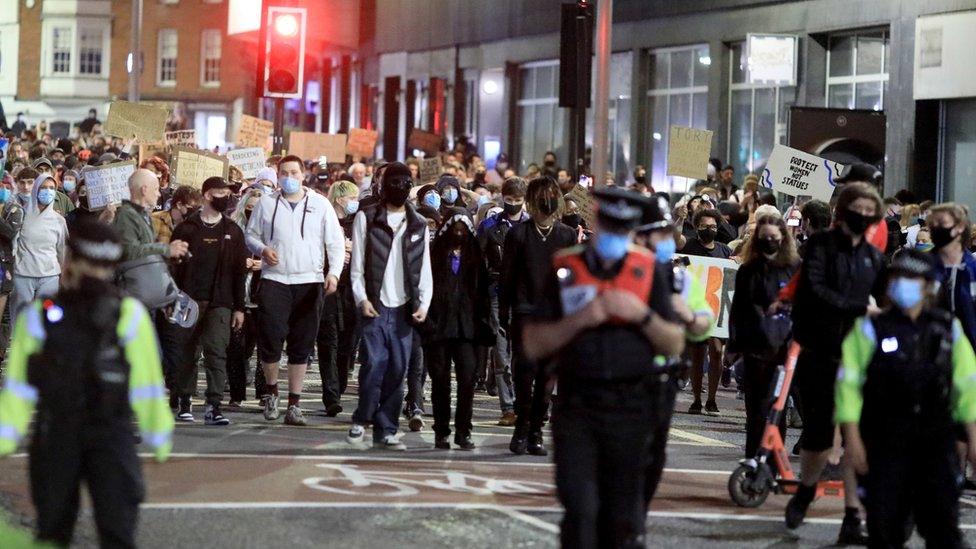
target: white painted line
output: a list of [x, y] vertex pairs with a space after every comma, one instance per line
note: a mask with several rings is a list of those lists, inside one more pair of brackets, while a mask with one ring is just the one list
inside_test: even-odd
[[560, 530], [560, 526], [546, 521], [534, 516], [510, 508], [500, 507], [496, 510], [507, 516], [536, 527], [544, 531], [554, 534], [559, 534]]

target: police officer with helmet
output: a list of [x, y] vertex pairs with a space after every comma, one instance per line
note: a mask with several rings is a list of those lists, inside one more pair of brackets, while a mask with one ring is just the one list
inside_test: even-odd
[[525, 353], [534, 361], [553, 357], [560, 388], [552, 420], [558, 496], [565, 509], [560, 538], [564, 547], [644, 547], [645, 520], [643, 483], [650, 440], [655, 428], [654, 400], [648, 396], [657, 393], [661, 377], [648, 357], [679, 355], [686, 338], [681, 324], [672, 321], [671, 291], [666, 268], [659, 268], [651, 251], [632, 245], [633, 230], [640, 224], [646, 197], [612, 186], [593, 192], [599, 203], [595, 236], [585, 244], [556, 254], [553, 272], [535, 313], [524, 328]]
[[83, 480], [92, 499], [101, 547], [135, 547], [135, 532], [138, 509], [144, 490], [132, 422], [135, 415], [143, 441], [153, 448], [157, 461], [164, 461], [170, 453], [173, 419], [167, 404], [155, 331], [148, 313], [136, 299], [121, 296], [111, 282], [124, 248], [112, 227], [94, 222], [80, 222], [69, 237], [59, 293], [52, 298], [33, 302], [16, 320], [9, 356], [9, 368], [0, 398], [0, 457], [14, 452], [20, 439], [26, 435], [35, 406], [37, 413], [30, 449], [30, 478], [32, 498], [37, 511], [37, 540], [63, 546], [70, 544], [79, 508], [79, 488]]

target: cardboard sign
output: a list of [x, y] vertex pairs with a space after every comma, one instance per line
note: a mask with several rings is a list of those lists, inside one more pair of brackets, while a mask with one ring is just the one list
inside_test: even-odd
[[838, 176], [843, 169], [843, 165], [819, 157], [778, 143], [770, 155], [762, 175], [761, 184], [765, 187], [790, 196], [809, 196], [829, 203], [835, 187], [834, 178]]
[[687, 274], [696, 278], [704, 288], [706, 299], [716, 319], [716, 324], [711, 333], [711, 337], [728, 338], [729, 334], [730, 311], [735, 287], [735, 279], [739, 264], [732, 260], [695, 256], [685, 256], [690, 260], [690, 264], [687, 268]]
[[586, 223], [587, 227], [591, 229], [595, 228], [596, 210], [596, 203], [589, 191], [584, 186], [577, 184], [570, 192], [565, 195], [565, 198], [574, 200], [579, 207], [579, 213]]
[[126, 140], [134, 138], [140, 142], [150, 143], [163, 142], [166, 123], [169, 113], [165, 109], [143, 104], [118, 100], [111, 102], [107, 119], [104, 128], [104, 132], [109, 135], [119, 137]]
[[273, 131], [273, 122], [247, 115], [242, 115], [235, 138], [235, 143], [239, 148], [261, 147], [266, 150], [270, 150], [270, 138]]
[[443, 172], [443, 167], [442, 162], [439, 156], [434, 156], [436, 157], [421, 159], [420, 161], [419, 176], [422, 184], [435, 183]]
[[330, 162], [344, 162], [346, 152], [346, 134], [328, 134], [309, 132], [296, 132], [292, 131], [289, 137], [288, 153], [298, 156], [303, 159], [316, 159], [320, 156], [326, 156]]
[[363, 158], [369, 158], [373, 157], [376, 143], [378, 138], [378, 131], [353, 128], [349, 130], [348, 139], [346, 146], [346, 154]]
[[241, 170], [244, 178], [249, 180], [255, 178], [259, 170], [265, 167], [266, 154], [263, 148], [257, 147], [252, 148], [230, 150], [226, 155], [230, 166], [234, 166]]
[[207, 178], [215, 176], [227, 177], [229, 164], [227, 157], [200, 150], [183, 147], [176, 147], [173, 151], [171, 159], [171, 183], [178, 186], [189, 186], [199, 189]]
[[84, 179], [87, 192], [89, 206], [90, 210], [100, 210], [111, 204], [118, 204], [122, 201], [130, 198], [128, 179], [135, 170], [136, 166], [135, 160], [126, 162], [114, 163], [106, 166], [87, 169], [84, 173]]
[[441, 149], [443, 138], [437, 134], [414, 128], [410, 133], [407, 145], [407, 149], [415, 149], [423, 151], [429, 155], [437, 154]]
[[171, 147], [182, 146], [193, 148], [197, 148], [197, 136], [195, 128], [188, 130], [182, 130], [165, 133], [164, 140], [166, 145]]
[[168, 148], [164, 145], [160, 143], [153, 143], [151, 144], [140, 144], [138, 152], [140, 163], [152, 157], [159, 157], [165, 161], [169, 158]]
[[0, 137], [0, 178], [2, 178], [4, 174], [4, 171], [7, 160], [7, 154], [9, 147], [9, 140], [5, 138]]
[[709, 130], [704, 130], [675, 126], [670, 126], [667, 165], [667, 175], [685, 177], [695, 179], [707, 179], [707, 165], [710, 157], [713, 132]]

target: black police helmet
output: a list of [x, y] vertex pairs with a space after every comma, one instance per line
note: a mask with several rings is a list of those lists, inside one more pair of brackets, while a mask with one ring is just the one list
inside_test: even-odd
[[893, 259], [889, 269], [889, 273], [891, 277], [900, 276], [911, 278], [923, 278], [930, 281], [935, 280], [937, 272], [936, 262], [932, 254], [923, 252], [915, 249], [907, 248], [899, 252]]

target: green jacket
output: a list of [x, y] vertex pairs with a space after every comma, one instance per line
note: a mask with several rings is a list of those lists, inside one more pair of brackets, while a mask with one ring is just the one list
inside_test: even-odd
[[55, 211], [64, 216], [75, 209], [75, 205], [67, 194], [61, 191], [57, 191], [54, 205]]
[[[165, 461], [170, 454], [174, 421], [167, 402], [155, 329], [147, 312], [137, 300], [125, 297], [122, 301], [117, 333], [129, 366], [129, 401], [137, 420], [143, 441], [153, 448], [157, 461]], [[32, 414], [38, 398], [38, 390], [27, 382], [27, 366], [29, 357], [41, 350], [46, 336], [41, 318], [42, 302], [37, 300], [17, 318], [12, 336], [5, 383], [0, 394], [0, 457], [13, 453], [21, 439], [26, 435]]]
[[[863, 386], [866, 381], [868, 367], [872, 361], [876, 348], [876, 339], [873, 326], [869, 317], [862, 317], [856, 320], [855, 324], [842, 343], [842, 361], [837, 376], [835, 394], [835, 422], [839, 424], [860, 422], [863, 405]], [[954, 318], [952, 329], [952, 346], [951, 350], [952, 374], [952, 417], [956, 423], [969, 423], [976, 422], [976, 355], [970, 343], [963, 333], [959, 320]]]
[[123, 242], [123, 262], [155, 255], [168, 255], [169, 246], [158, 242], [149, 215], [144, 208], [129, 201], [123, 201], [117, 210], [113, 224]]

